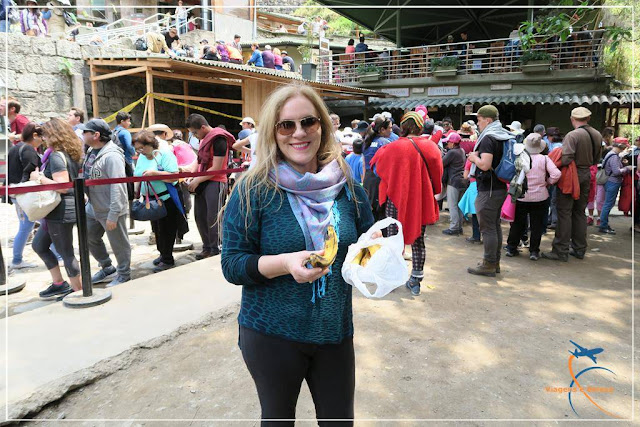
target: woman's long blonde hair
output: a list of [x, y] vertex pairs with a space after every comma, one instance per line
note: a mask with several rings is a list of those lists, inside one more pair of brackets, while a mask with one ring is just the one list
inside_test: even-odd
[[56, 151], [66, 152], [74, 162], [78, 163], [81, 161], [83, 154], [83, 149], [82, 144], [78, 137], [69, 123], [57, 118], [52, 118], [42, 126], [43, 131], [46, 138], [47, 145], [52, 147]]
[[263, 198], [265, 190], [272, 189], [280, 191], [275, 183], [269, 176], [271, 171], [275, 171], [276, 181], [278, 177], [278, 163], [285, 159], [277, 145], [275, 127], [279, 119], [280, 112], [285, 103], [294, 96], [303, 96], [309, 100], [317, 111], [321, 124], [321, 139], [317, 154], [319, 169], [336, 159], [347, 181], [348, 187], [352, 195], [352, 199], [356, 201], [355, 197], [354, 184], [350, 168], [342, 156], [341, 147], [335, 140], [335, 134], [328, 110], [322, 99], [312, 87], [300, 82], [295, 82], [278, 89], [269, 96], [262, 107], [258, 129], [258, 143], [256, 151], [257, 162], [253, 168], [243, 174], [238, 182], [234, 191], [239, 191], [241, 210], [246, 211], [246, 218], [250, 218], [251, 210], [250, 202], [253, 191], [258, 190], [252, 196]]

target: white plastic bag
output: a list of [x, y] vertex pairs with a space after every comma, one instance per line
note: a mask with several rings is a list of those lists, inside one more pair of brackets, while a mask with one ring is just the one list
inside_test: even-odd
[[[49, 190], [36, 192], [19, 194], [14, 195], [17, 203], [27, 216], [30, 221], [36, 221], [45, 217], [58, 206], [61, 201], [61, 196], [57, 191]], [[39, 185], [41, 185], [34, 181], [28, 181], [19, 184], [11, 185], [11, 187], [25, 187]]]
[[[408, 277], [408, 268], [403, 257], [404, 241], [401, 223], [394, 218], [387, 218], [377, 222], [365, 233], [361, 235], [357, 242], [349, 246], [348, 252], [342, 267], [342, 275], [345, 281], [356, 288], [367, 298], [382, 298], [395, 289], [405, 284]], [[368, 263], [364, 267], [358, 264], [351, 263], [362, 249], [379, 244], [381, 248], [374, 253]], [[392, 224], [396, 224], [399, 230], [398, 234], [391, 237], [372, 239], [371, 234], [385, 228]], [[367, 289], [367, 284], [378, 286], [373, 294]]]

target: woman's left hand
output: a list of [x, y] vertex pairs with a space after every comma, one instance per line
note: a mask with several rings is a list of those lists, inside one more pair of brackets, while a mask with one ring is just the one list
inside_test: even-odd
[[158, 175], [157, 171], [153, 170], [147, 170], [143, 172], [142, 176], [154, 176]]

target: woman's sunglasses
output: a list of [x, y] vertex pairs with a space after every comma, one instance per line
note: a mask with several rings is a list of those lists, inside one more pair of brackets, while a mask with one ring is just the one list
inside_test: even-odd
[[320, 117], [309, 116], [298, 120], [285, 120], [278, 122], [275, 126], [277, 132], [281, 135], [285, 136], [289, 136], [293, 134], [296, 130], [297, 124], [299, 122], [301, 127], [307, 135], [308, 134], [317, 131], [320, 126]]

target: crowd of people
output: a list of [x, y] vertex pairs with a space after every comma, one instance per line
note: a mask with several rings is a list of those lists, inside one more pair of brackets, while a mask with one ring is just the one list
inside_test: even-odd
[[[182, 140], [182, 132], [161, 124], [155, 124], [132, 135], [129, 130], [131, 123], [131, 115], [124, 112], [117, 113], [113, 130], [101, 117], [85, 121], [85, 112], [75, 106], [68, 112], [66, 120], [55, 118], [43, 123], [34, 123], [20, 113], [22, 105], [12, 97], [0, 100], [0, 114], [8, 118], [8, 137], [12, 145], [8, 153], [7, 186], [32, 181], [45, 184], [72, 182], [80, 173], [86, 179], [124, 178], [134, 176], [154, 177], [181, 172], [210, 172], [227, 168], [230, 151], [236, 138], [221, 127], [212, 128], [202, 115], [192, 114], [184, 125], [190, 132], [186, 142]], [[176, 180], [152, 180], [135, 186], [131, 183], [89, 186], [86, 190], [86, 207], [89, 251], [100, 267], [91, 278], [92, 284], [105, 283], [107, 287], [119, 285], [131, 280], [131, 247], [128, 236], [127, 219], [132, 213], [133, 200], [157, 201], [164, 206], [167, 214], [152, 221], [149, 243], [156, 245], [159, 255], [153, 262], [155, 273], [174, 267], [173, 247], [188, 231], [188, 216], [192, 208], [191, 195], [195, 194], [193, 208], [196, 222], [203, 244], [202, 249], [195, 257], [201, 259], [220, 254], [220, 237], [218, 215], [227, 197], [227, 174]], [[13, 256], [9, 266], [10, 271], [37, 267], [23, 258], [25, 247], [31, 241], [34, 250], [51, 273], [52, 284], [39, 294], [43, 299], [60, 298], [82, 288], [78, 262], [74, 255], [73, 234], [76, 218], [73, 189], [59, 191], [62, 201], [40, 221], [30, 221], [13, 196], [10, 201], [15, 207], [19, 222], [18, 230], [13, 240]], [[59, 260], [63, 261], [69, 280], [64, 280], [58, 265]], [[105, 233], [117, 263], [113, 262], [104, 242]]]
[[[317, 92], [301, 82], [280, 87], [267, 98], [258, 121], [249, 116], [242, 119], [237, 138], [222, 126], [212, 127], [201, 114], [191, 114], [184, 125], [190, 136], [159, 123], [131, 135], [131, 115], [119, 112], [113, 129], [101, 118], [86, 119], [84, 111], [74, 106], [65, 119], [56, 118], [37, 124], [20, 114], [21, 104], [13, 98], [0, 100], [0, 114], [9, 118], [9, 138], [13, 145], [8, 154], [7, 184], [35, 181], [42, 184], [68, 183], [79, 176], [89, 179], [122, 178], [129, 176], [161, 177], [133, 187], [125, 183], [89, 186], [85, 192], [89, 251], [100, 267], [90, 280], [115, 287], [131, 280], [131, 251], [126, 222], [136, 199], [164, 206], [164, 213], [150, 222], [159, 256], [153, 262], [156, 273], [174, 267], [173, 245], [188, 232], [188, 216], [192, 210], [203, 245], [196, 260], [221, 255], [222, 271], [229, 282], [244, 286], [240, 312], [239, 346], [258, 390], [263, 418], [295, 418], [295, 401], [301, 381], [307, 378], [320, 418], [352, 419], [354, 380], [352, 290], [340, 273], [349, 246], [377, 221], [391, 216], [402, 225], [404, 243], [412, 248], [404, 257], [413, 265], [405, 287], [414, 296], [420, 295], [427, 258], [425, 235], [444, 210], [449, 210], [448, 226], [442, 234], [459, 239], [470, 222], [469, 245], [483, 244], [481, 262], [467, 269], [469, 274], [493, 277], [501, 273], [501, 257], [515, 257], [528, 245], [530, 260], [568, 261], [570, 255], [583, 260], [587, 247], [587, 226], [596, 225], [603, 234], [615, 234], [608, 219], [620, 191], [619, 210], [633, 212], [631, 192], [638, 192], [638, 175], [634, 169], [640, 149], [640, 137], [633, 147], [607, 127], [600, 133], [589, 124], [591, 113], [585, 106], [571, 110], [572, 131], [563, 136], [558, 128], [537, 124], [528, 135], [518, 120], [504, 127], [495, 106], [483, 105], [473, 119], [456, 126], [450, 117], [434, 122], [423, 105], [404, 113], [397, 122], [387, 110], [342, 128], [339, 115], [331, 114]], [[44, 299], [60, 298], [82, 288], [80, 270], [73, 246], [73, 230], [76, 220], [73, 189], [62, 190], [60, 204], [35, 225], [13, 199], [20, 225], [14, 239], [11, 270], [36, 267], [23, 259], [23, 252], [35, 226], [32, 247], [51, 274], [51, 285], [39, 294]], [[177, 180], [160, 178], [177, 172], [214, 172], [228, 168], [232, 150], [243, 157], [247, 169], [231, 190], [226, 173]], [[327, 226], [334, 226], [338, 247], [336, 260], [328, 267], [313, 267], [307, 263], [312, 253], [323, 254]], [[516, 154], [514, 179], [506, 183], [501, 172], [506, 149]], [[550, 229], [556, 231], [551, 248], [543, 253], [540, 238]], [[373, 238], [398, 234], [397, 225], [375, 232]], [[503, 243], [502, 222], [505, 218], [511, 223], [508, 238]], [[68, 279], [64, 279], [58, 263], [62, 259]], [[104, 239], [105, 233], [112, 250], [108, 252]], [[634, 230], [640, 231], [637, 214]]]

